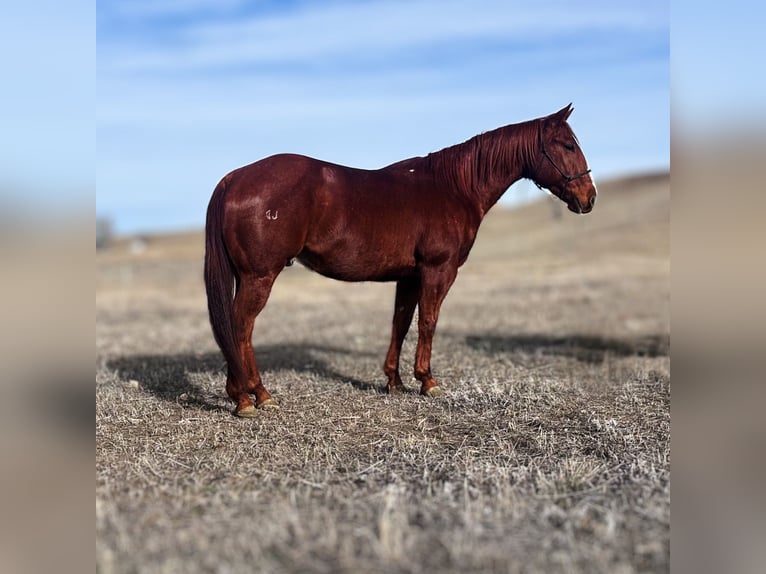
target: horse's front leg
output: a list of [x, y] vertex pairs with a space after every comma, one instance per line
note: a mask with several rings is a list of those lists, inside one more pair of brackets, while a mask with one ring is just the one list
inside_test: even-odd
[[457, 274], [457, 264], [448, 264], [435, 267], [424, 267], [421, 272], [421, 285], [418, 304], [419, 310], [418, 326], [419, 334], [414, 371], [415, 376], [421, 383], [420, 394], [433, 397], [441, 396], [443, 392], [432, 375], [431, 368], [431, 358], [432, 344], [441, 305]]
[[397, 281], [394, 313], [391, 340], [384, 366], [384, 371], [388, 379], [387, 391], [392, 394], [404, 390], [404, 386], [400, 376], [399, 367], [400, 355], [403, 342], [410, 327], [419, 295], [419, 279], [415, 277], [404, 279]]

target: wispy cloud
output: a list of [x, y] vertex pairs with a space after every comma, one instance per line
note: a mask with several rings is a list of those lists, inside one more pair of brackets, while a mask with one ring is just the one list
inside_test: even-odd
[[[195, 19], [182, 22], [172, 34], [151, 38], [144, 47], [134, 45], [131, 33], [111, 44], [108, 39], [102, 47], [117, 70], [177, 71], [261, 64], [315, 62], [327, 58], [342, 62], [348, 60], [379, 60], [425, 47], [467, 42], [520, 44], [526, 42], [534, 45], [559, 44], [562, 36], [571, 39], [578, 34], [587, 34], [647, 31], [663, 32], [667, 27], [667, 17], [663, 22], [661, 13], [636, 4], [612, 5], [580, 3], [574, 10], [571, 2], [550, 3], [527, 6], [504, 1], [493, 1], [470, 3], [459, 1], [432, 1], [410, 2], [312, 3], [301, 10], [265, 14], [224, 11], [226, 16], [203, 21]], [[149, 23], [157, 13], [167, 14], [161, 5], [145, 4], [130, 9], [135, 13], [143, 13]], [[171, 13], [179, 6], [171, 2]]]

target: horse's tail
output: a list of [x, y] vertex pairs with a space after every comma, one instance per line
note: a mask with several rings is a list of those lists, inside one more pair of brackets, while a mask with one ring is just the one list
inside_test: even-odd
[[245, 374], [240, 355], [233, 319], [233, 301], [235, 285], [235, 276], [234, 269], [223, 239], [223, 227], [224, 203], [228, 178], [224, 177], [215, 188], [208, 207], [205, 232], [205, 241], [206, 247], [204, 267], [204, 278], [207, 295], [209, 318], [214, 336], [228, 364], [230, 374], [240, 381], [245, 380]]

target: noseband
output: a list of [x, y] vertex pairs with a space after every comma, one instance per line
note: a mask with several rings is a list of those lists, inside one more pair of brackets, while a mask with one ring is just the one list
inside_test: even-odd
[[[552, 157], [548, 153], [543, 140], [541, 136], [540, 140], [541, 144], [541, 150], [543, 154], [550, 162], [556, 170], [563, 178], [567, 184], [588, 174], [592, 171], [588, 169], [578, 174], [574, 175], [567, 175], [555, 162]], [[540, 184], [533, 180], [536, 186], [540, 189], [544, 189]]]

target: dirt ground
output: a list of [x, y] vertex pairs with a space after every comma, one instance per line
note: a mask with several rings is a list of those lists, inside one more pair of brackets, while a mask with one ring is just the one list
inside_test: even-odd
[[433, 370], [447, 396], [435, 400], [420, 397], [411, 374], [415, 337], [411, 331], [402, 356], [402, 375], [412, 392], [397, 397], [384, 395], [382, 365], [389, 339], [394, 290], [393, 284], [346, 284], [323, 278], [296, 265], [284, 271], [255, 327], [254, 345], [265, 383], [282, 408], [247, 421], [234, 418], [224, 388], [224, 363], [209, 330], [202, 278], [202, 233], [120, 240], [96, 256], [96, 564], [99, 572], [659, 572], [669, 570], [669, 435], [670, 431], [669, 178], [663, 174], [603, 184], [594, 213], [577, 217], [549, 199], [514, 210], [495, 208], [483, 223], [476, 245], [443, 306], [434, 344]]

